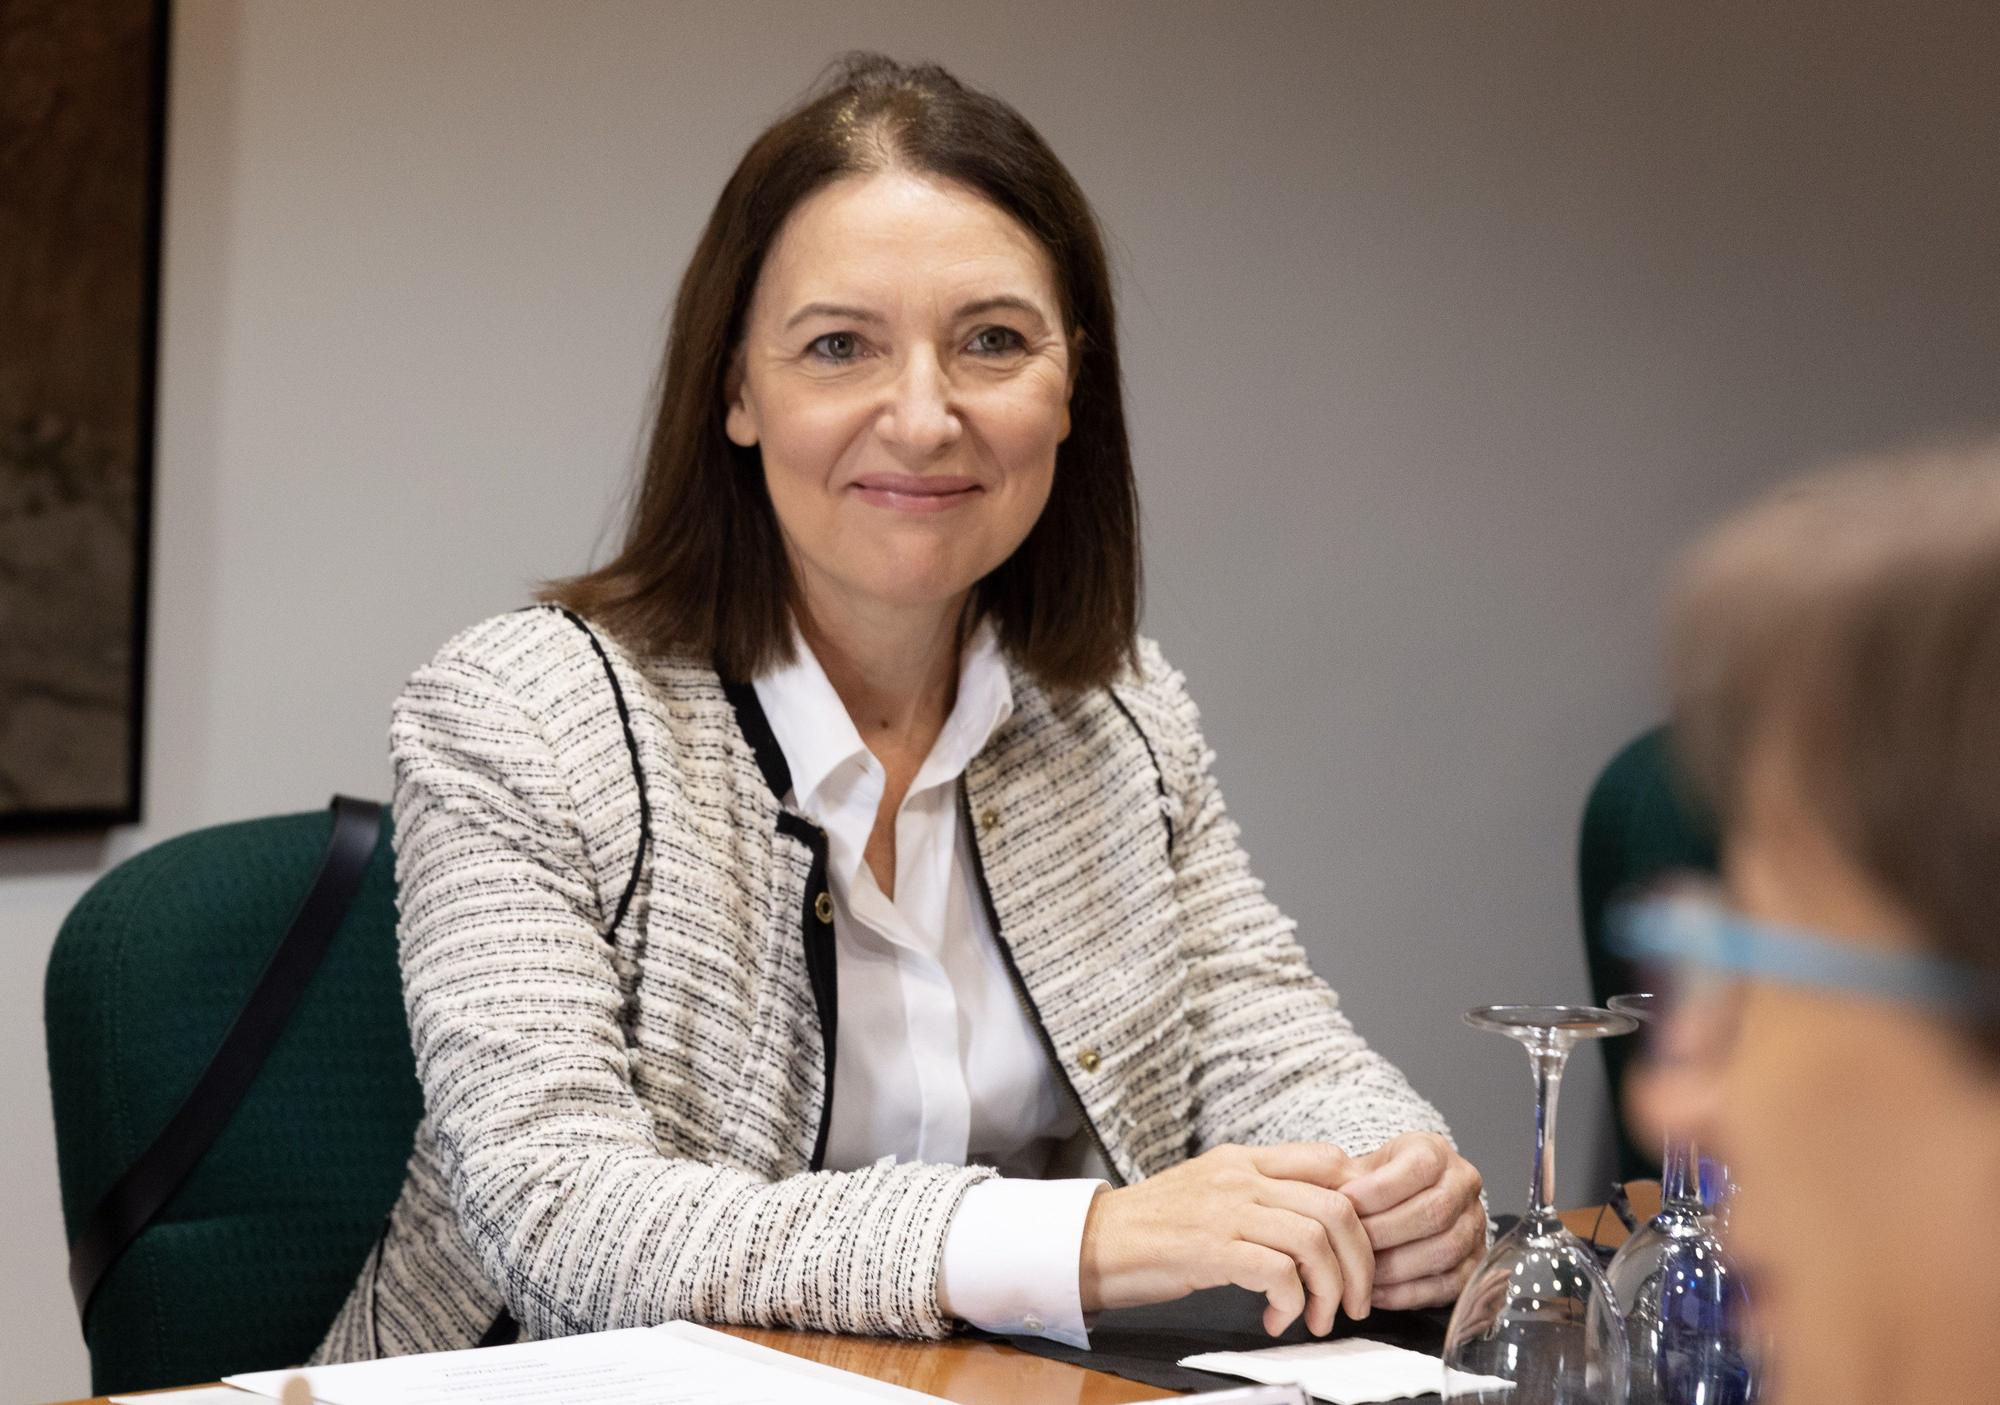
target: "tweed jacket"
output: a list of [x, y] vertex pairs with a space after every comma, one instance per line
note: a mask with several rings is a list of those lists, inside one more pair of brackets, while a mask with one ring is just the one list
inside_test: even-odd
[[[555, 607], [531, 607], [472, 626], [414, 675], [392, 710], [395, 840], [403, 987], [425, 1106], [403, 1192], [315, 1360], [327, 1362], [474, 1345], [504, 1307], [527, 1339], [683, 1318], [926, 1337], [952, 1330], [936, 1299], [943, 1239], [960, 1196], [990, 1168], [886, 1161], [850, 1172], [822, 1171], [837, 1007], [823, 832], [783, 805], [790, 778], [752, 690], [688, 656], [641, 656]], [[1140, 664], [1107, 689], [1055, 697], [1009, 661], [1016, 707], [963, 774], [960, 792], [993, 933], [1054, 1068], [1116, 1180], [1136, 1181], [1219, 1144], [1321, 1139], [1361, 1153], [1408, 1129], [1445, 1130], [1439, 1114], [1355, 1032], [1252, 873], [1223, 806], [1184, 680], [1143, 640]]]

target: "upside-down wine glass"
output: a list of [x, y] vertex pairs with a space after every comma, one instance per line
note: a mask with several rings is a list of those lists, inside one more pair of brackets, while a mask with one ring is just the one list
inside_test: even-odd
[[[1662, 1157], [1661, 1210], [1621, 1246], [1605, 1272], [1612, 1293], [1603, 1310], [1616, 1309], [1628, 1351], [1628, 1405], [1747, 1405], [1756, 1398], [1756, 1375], [1739, 1339], [1745, 1303], [1742, 1282], [1718, 1237], [1712, 1202], [1704, 1196], [1704, 1181], [1719, 1188], [1725, 1178], [1718, 1166], [1706, 1177], [1694, 1146], [1668, 1127]], [[1661, 1014], [1659, 997], [1649, 994], [1611, 996], [1609, 1007], [1651, 1025]]]
[[1464, 1018], [1474, 1027], [1507, 1035], [1527, 1047], [1535, 1084], [1535, 1158], [1527, 1215], [1492, 1246], [1460, 1297], [1448, 1327], [1444, 1352], [1444, 1399], [1500, 1405], [1616, 1405], [1624, 1399], [1626, 1345], [1615, 1312], [1602, 1310], [1610, 1290], [1590, 1248], [1564, 1226], [1554, 1209], [1554, 1139], [1560, 1082], [1570, 1051], [1579, 1040], [1628, 1033], [1637, 1026], [1632, 1016], [1593, 1006], [1500, 1006], [1475, 1007]]

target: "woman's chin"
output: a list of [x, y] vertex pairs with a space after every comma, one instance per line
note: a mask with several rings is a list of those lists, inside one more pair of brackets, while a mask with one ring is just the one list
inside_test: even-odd
[[873, 599], [884, 607], [914, 612], [926, 610], [946, 611], [955, 607], [963, 600], [974, 579], [949, 578], [916, 582], [900, 582], [874, 592]]
[[850, 574], [845, 585], [851, 597], [875, 607], [903, 610], [944, 609], [955, 605], [987, 571], [967, 564], [957, 558], [918, 557], [882, 550], [868, 553], [873, 568]]

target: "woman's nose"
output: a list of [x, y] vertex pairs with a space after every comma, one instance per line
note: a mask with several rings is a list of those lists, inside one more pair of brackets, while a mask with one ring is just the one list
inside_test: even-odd
[[892, 387], [890, 400], [878, 420], [878, 430], [887, 441], [915, 457], [933, 457], [956, 441], [963, 427], [953, 403], [951, 385], [934, 355], [924, 352], [909, 357]]

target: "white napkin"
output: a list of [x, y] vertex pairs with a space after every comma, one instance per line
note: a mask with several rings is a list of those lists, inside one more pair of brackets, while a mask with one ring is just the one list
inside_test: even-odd
[[1361, 1338], [1342, 1338], [1242, 1352], [1211, 1352], [1185, 1357], [1180, 1366], [1232, 1375], [1267, 1384], [1298, 1383], [1317, 1398], [1338, 1405], [1360, 1405], [1442, 1392], [1443, 1368], [1439, 1357]]

